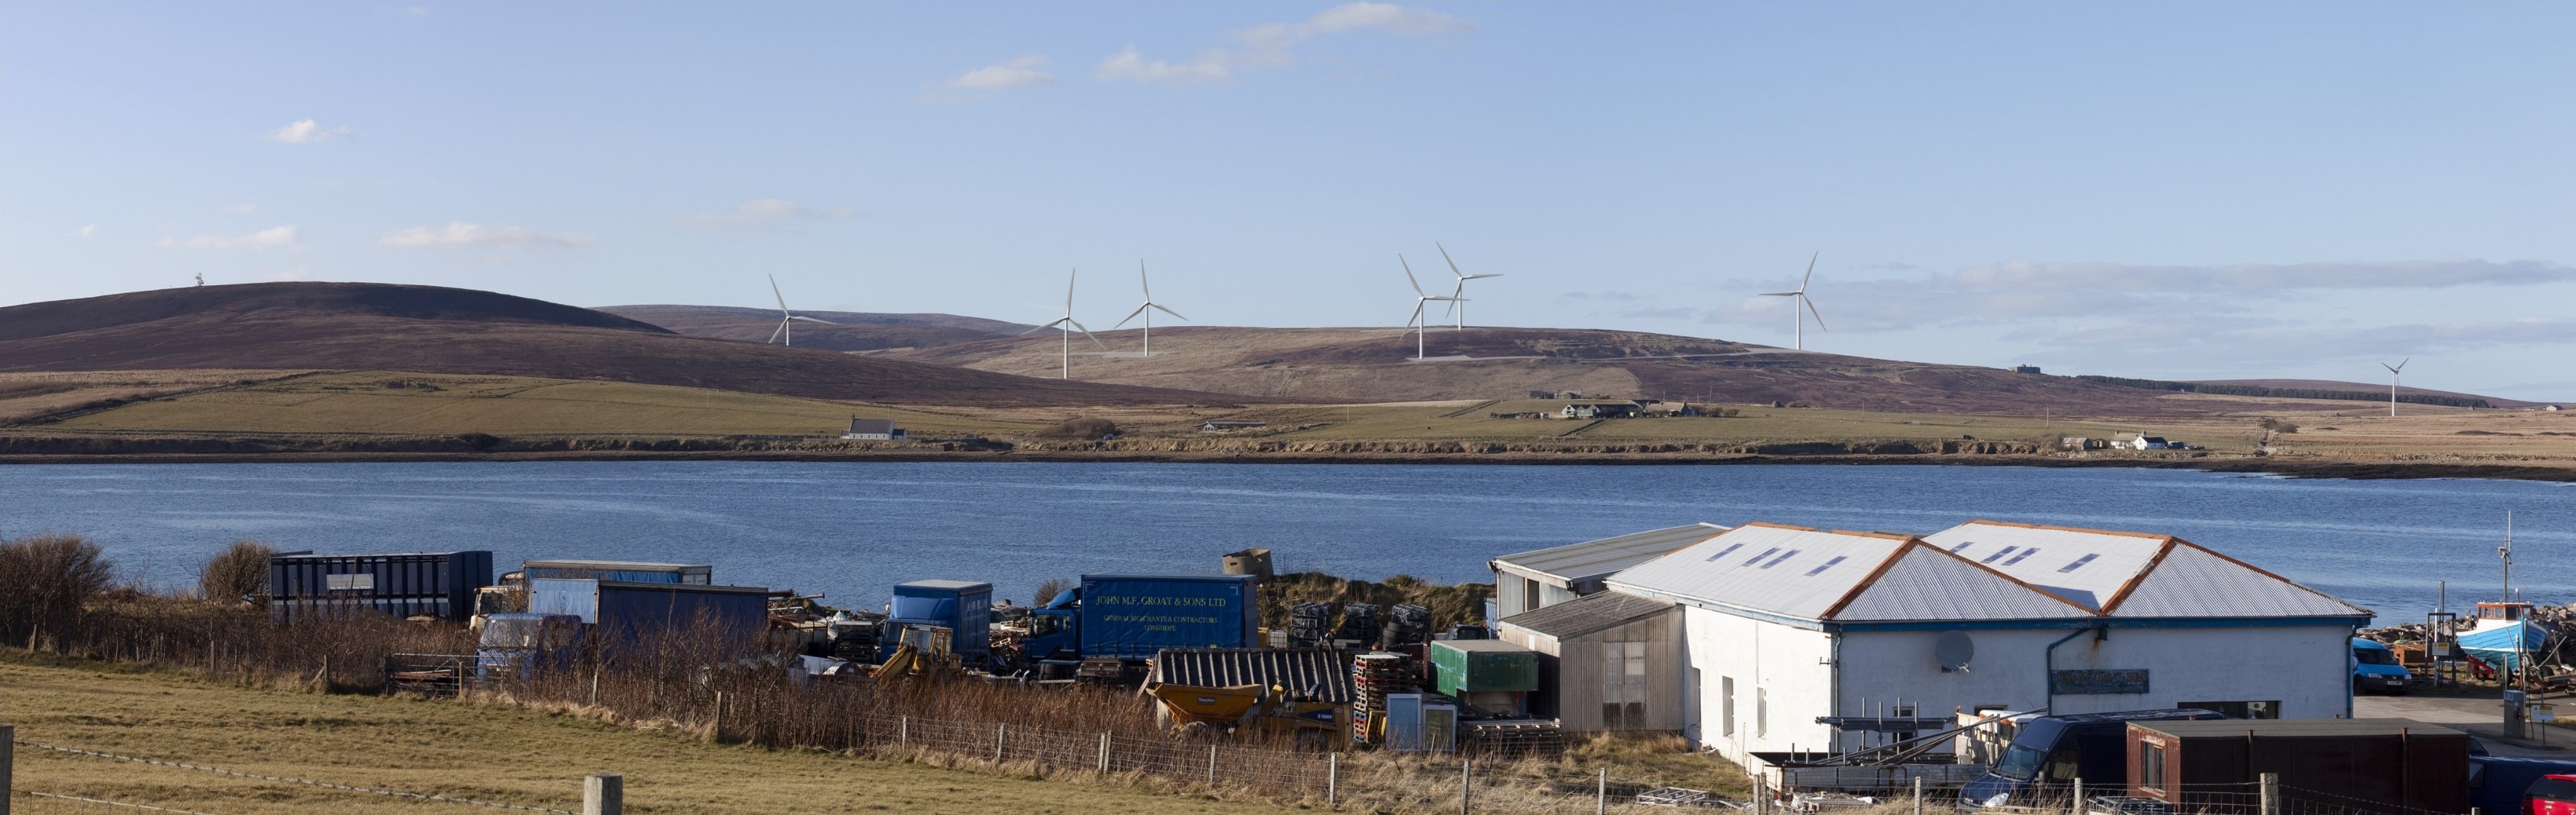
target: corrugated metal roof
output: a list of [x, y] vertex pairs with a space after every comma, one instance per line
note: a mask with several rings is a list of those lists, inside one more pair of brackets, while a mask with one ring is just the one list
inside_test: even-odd
[[1895, 536], [1749, 523], [1722, 534], [1620, 572], [1609, 578], [1611, 586], [1647, 594], [1806, 619], [1822, 619], [1843, 597], [1876, 573], [1910, 538]]
[[2051, 596], [1980, 565], [1942, 551], [1920, 541], [1909, 542], [1889, 566], [1827, 615], [1837, 621], [1957, 620], [2001, 620], [2093, 617], [2091, 610]]
[[1349, 703], [1354, 697], [1350, 670], [1344, 651], [1326, 648], [1251, 649], [1211, 648], [1203, 649], [1162, 649], [1154, 657], [1152, 682], [1211, 687], [1250, 685], [1279, 686], [1324, 702]]
[[532, 560], [523, 562], [523, 566], [540, 568], [555, 567], [607, 568], [642, 570], [706, 569], [712, 568], [707, 564], [687, 564], [629, 561], [593, 560]]
[[1577, 637], [1610, 628], [1675, 607], [1676, 603], [1615, 592], [1601, 592], [1554, 605], [1517, 614], [1498, 621], [1501, 626], [1516, 628], [1559, 639]]
[[1498, 571], [1508, 567], [1513, 571], [1560, 587], [1571, 588], [1572, 584], [1602, 578], [1728, 531], [1728, 527], [1705, 523], [1697, 523], [1506, 555], [1492, 561], [1488, 567]]
[[1926, 537], [1928, 543], [1990, 567], [2090, 609], [2121, 617], [2247, 617], [2348, 616], [2370, 612], [2174, 536], [1975, 520]]

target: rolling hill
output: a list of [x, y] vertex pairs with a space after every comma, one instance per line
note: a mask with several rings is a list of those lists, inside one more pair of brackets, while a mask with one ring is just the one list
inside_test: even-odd
[[[837, 351], [862, 351], [933, 346], [1012, 336], [1028, 330], [1029, 326], [988, 319], [946, 314], [903, 314], [817, 311], [796, 314], [830, 322], [825, 324], [799, 321], [792, 330], [795, 346]], [[761, 342], [771, 338], [780, 320], [778, 311], [736, 307], [673, 305], [599, 306], [596, 311], [637, 320], [688, 335]]]
[[567, 305], [483, 291], [393, 284], [293, 282], [179, 288], [0, 307], [0, 371], [89, 371], [199, 368], [385, 370], [599, 380], [681, 386], [822, 399], [925, 404], [1054, 405], [1174, 404], [1238, 399], [1223, 395], [1029, 377], [911, 361], [684, 335], [635, 319]]

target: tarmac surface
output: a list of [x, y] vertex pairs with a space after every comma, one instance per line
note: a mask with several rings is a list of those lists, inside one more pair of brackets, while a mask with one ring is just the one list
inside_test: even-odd
[[[2545, 745], [2540, 739], [2509, 740], [2502, 737], [2501, 702], [2498, 698], [2468, 698], [2414, 695], [2402, 696], [2365, 695], [2354, 698], [2355, 718], [2403, 718], [2465, 730], [2478, 738], [2492, 755], [2516, 757], [2547, 758], [2576, 761], [2576, 729], [2562, 726], [2547, 728]], [[2556, 704], [2563, 718], [2576, 718], [2576, 696], [2560, 693], [2538, 701]], [[2541, 735], [2542, 726], [2534, 725], [2530, 728], [2536, 737]]]

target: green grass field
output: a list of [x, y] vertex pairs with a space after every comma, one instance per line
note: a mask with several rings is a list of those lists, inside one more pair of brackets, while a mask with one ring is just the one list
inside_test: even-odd
[[[1537, 400], [1505, 400], [1488, 403], [1338, 408], [1281, 408], [1273, 423], [1320, 425], [1281, 436], [1298, 439], [1434, 439], [1438, 440], [1726, 442], [1876, 439], [1955, 440], [1967, 435], [1986, 440], [2028, 441], [2069, 435], [2107, 438], [2117, 432], [2140, 430], [2139, 426], [2030, 417], [1953, 416], [1754, 406], [1715, 406], [1740, 411], [1735, 417], [1658, 417], [1614, 419], [1597, 423], [1586, 420], [1489, 418], [1489, 414], [1544, 410], [1563, 403]], [[2214, 423], [2201, 432], [2209, 446], [2246, 446], [2258, 433]]]

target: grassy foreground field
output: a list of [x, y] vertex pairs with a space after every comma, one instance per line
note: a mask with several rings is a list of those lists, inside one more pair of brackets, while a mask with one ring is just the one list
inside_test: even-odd
[[[483, 807], [412, 800], [78, 756], [23, 745], [37, 742], [270, 775], [579, 811], [582, 776], [603, 771], [625, 774], [627, 811], [641, 813], [807, 813], [871, 811], [926, 813], [1261, 813], [1293, 810], [1097, 784], [1042, 780], [818, 753], [706, 744], [678, 733], [631, 729], [567, 715], [450, 702], [248, 689], [165, 672], [144, 672], [100, 662], [0, 656], [0, 721], [17, 726], [15, 785], [22, 789], [230, 815], [314, 812], [401, 813], [490, 811]], [[14, 811], [27, 814], [109, 811], [93, 805], [19, 796]]]

